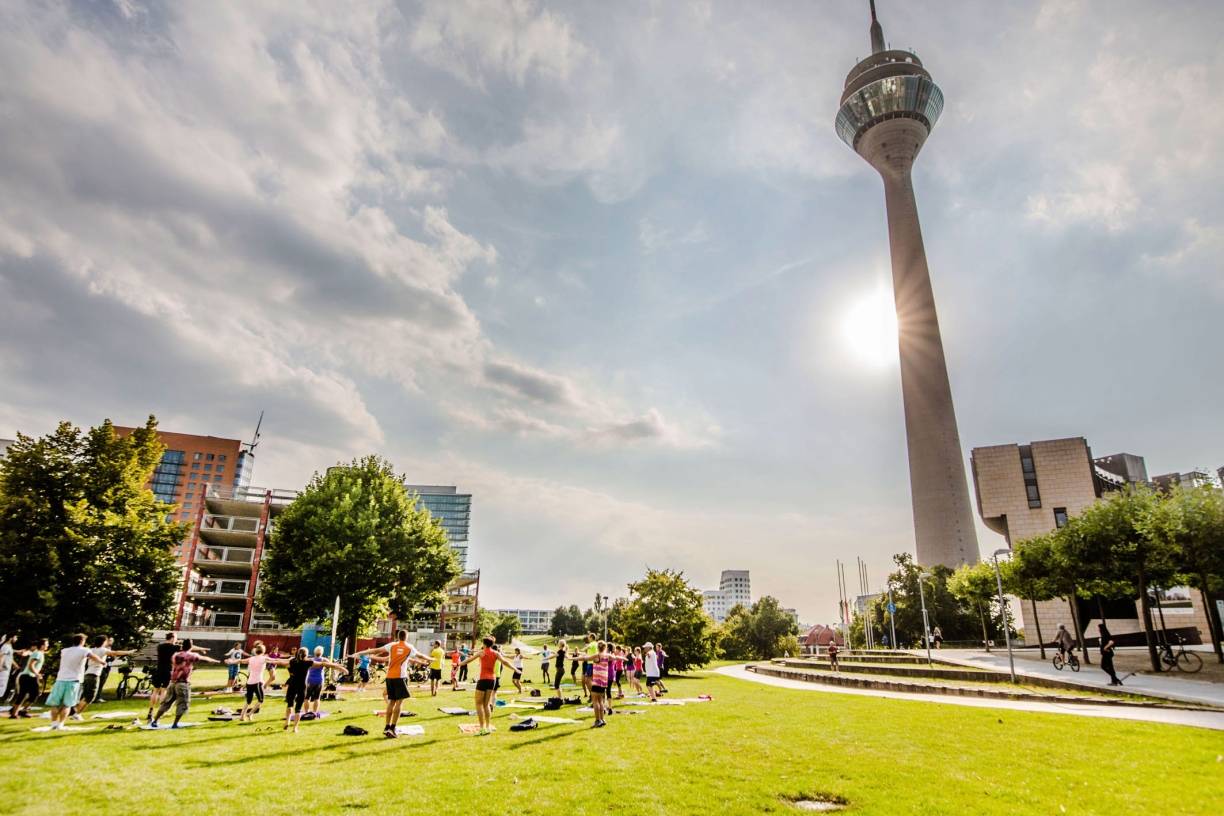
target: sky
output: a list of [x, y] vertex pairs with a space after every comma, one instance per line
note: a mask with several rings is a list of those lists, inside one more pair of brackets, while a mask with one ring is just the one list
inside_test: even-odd
[[[753, 595], [773, 594], [811, 624], [836, 618], [835, 559], [864, 558], [877, 588], [894, 553], [914, 548], [898, 369], [889, 339], [887, 239], [879, 177], [834, 135], [833, 122], [847, 71], [869, 51], [866, 4], [852, 0], [772, 2], [490, 2], [7, 3], [0, 8], [0, 436], [48, 433], [57, 422], [137, 424], [153, 412], [166, 430], [247, 439], [265, 411], [254, 483], [292, 489], [333, 463], [378, 452], [414, 483], [453, 484], [473, 494], [470, 564], [482, 570], [482, 606], [547, 608], [619, 594], [648, 568], [679, 568], [699, 587], [715, 587], [722, 569], [751, 569]], [[886, 40], [917, 52], [945, 94], [946, 108], [916, 165], [915, 183], [964, 447], [1084, 435], [1096, 454], [1141, 453], [1151, 474], [1223, 465], [1224, 162], [1221, 157], [1224, 3], [1120, 1], [880, 3]], [[979, 528], [984, 553], [1002, 539]]]

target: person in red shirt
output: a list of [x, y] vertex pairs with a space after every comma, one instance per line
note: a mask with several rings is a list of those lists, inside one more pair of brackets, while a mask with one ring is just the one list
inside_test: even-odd
[[180, 721], [188, 710], [191, 696], [190, 676], [197, 662], [220, 663], [220, 661], [194, 651], [192, 639], [183, 639], [182, 650], [173, 655], [172, 659], [168, 693], [150, 723], [150, 727], [157, 728], [160, 719], [169, 709], [171, 705], [175, 705], [175, 716], [171, 728], [178, 728]]
[[514, 671], [514, 664], [494, 648], [495, 644], [494, 638], [487, 636], [482, 641], [484, 648], [467, 659], [463, 665], [480, 660], [480, 670], [475, 693], [476, 710], [480, 729], [478, 735], [488, 735], [491, 731], [491, 720], [496, 681], [494, 672], [499, 662]]

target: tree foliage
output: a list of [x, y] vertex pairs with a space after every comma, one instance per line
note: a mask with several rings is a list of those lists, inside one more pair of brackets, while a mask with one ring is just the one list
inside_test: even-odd
[[[917, 646], [923, 643], [922, 594], [919, 590], [919, 574], [929, 572], [930, 576], [922, 583], [930, 627], [939, 626], [946, 641], [978, 640], [979, 622], [976, 611], [969, 608], [950, 592], [947, 585], [952, 570], [942, 564], [927, 569], [915, 563], [911, 553], [898, 553], [893, 559], [898, 568], [888, 576], [886, 587], [891, 590], [896, 610], [893, 620], [898, 644]], [[883, 635], [890, 632], [886, 592], [872, 602], [870, 619], [874, 628], [876, 642], [882, 642]], [[864, 623], [862, 616], [856, 615], [851, 627], [851, 639], [857, 634], [861, 640]]]
[[549, 631], [551, 635], [559, 637], [577, 635], [585, 633], [583, 614], [577, 605], [572, 605], [568, 607], [560, 606], [554, 611]]
[[793, 618], [782, 610], [776, 598], [765, 596], [749, 607], [737, 604], [729, 612], [720, 629], [720, 650], [725, 658], [740, 660], [771, 659], [786, 653], [797, 654], [799, 650], [797, 638], [798, 628]]
[[493, 626], [490, 633], [498, 643], [503, 644], [509, 643], [522, 632], [521, 622], [517, 615], [509, 613], [504, 613], [499, 615], [497, 621]]
[[621, 617], [625, 642], [639, 646], [646, 642], [663, 643], [667, 656], [667, 666], [681, 671], [706, 664], [714, 658], [716, 635], [713, 623], [703, 610], [702, 593], [685, 580], [682, 572], [670, 570], [648, 570], [644, 578], [628, 585], [630, 597]]
[[187, 527], [167, 520], [174, 506], [159, 502], [146, 486], [163, 453], [152, 415], [144, 427], [121, 439], [109, 420], [85, 432], [65, 421], [52, 434], [36, 439], [20, 434], [0, 466], [0, 618], [5, 630], [55, 638], [77, 631], [112, 634], [120, 645], [140, 646], [153, 628], [170, 626], [180, 573], [172, 549], [183, 540]]
[[420, 510], [389, 463], [373, 455], [316, 475], [279, 517], [266, 547], [259, 604], [285, 623], [296, 626], [327, 617], [338, 594], [341, 599], [340, 631], [355, 643], [357, 634], [387, 609], [401, 620], [422, 609], [436, 608], [442, 601], [444, 588], [459, 574], [459, 566], [443, 529], [424, 508]]
[[989, 652], [991, 639], [988, 631], [987, 617], [993, 607], [998, 607], [997, 583], [993, 562], [981, 561], [975, 564], [966, 564], [958, 567], [948, 579], [947, 585], [949, 592], [969, 607], [976, 610], [982, 629], [982, 642]]

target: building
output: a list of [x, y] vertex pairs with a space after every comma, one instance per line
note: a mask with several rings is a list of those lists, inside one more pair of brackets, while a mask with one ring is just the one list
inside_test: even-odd
[[[1087, 441], [1082, 437], [974, 448], [970, 457], [979, 513], [986, 526], [1003, 537], [1009, 549], [1026, 539], [1059, 528], [1101, 496], [1130, 484], [1144, 483], [1146, 468], [1142, 457], [1131, 454], [1115, 454], [1094, 459]], [[1104, 601], [1077, 599], [1074, 618], [1065, 600], [1023, 601], [1017, 610], [1026, 625], [1026, 638], [1036, 643], [1039, 629], [1041, 639], [1050, 642], [1059, 622], [1071, 628], [1076, 618], [1085, 637], [1093, 635], [1104, 611], [1110, 630], [1121, 644], [1137, 644], [1143, 641], [1137, 601]], [[1209, 624], [1199, 594], [1181, 586], [1160, 589], [1159, 600], [1165, 628], [1195, 644], [1209, 638]]]
[[519, 619], [523, 634], [547, 634], [551, 626], [553, 611], [545, 609], [501, 609], [496, 611], [501, 615], [513, 614]]
[[[165, 448], [161, 460], [155, 468], [149, 486], [159, 500], [176, 505], [176, 520], [183, 521], [192, 520], [202, 505], [205, 493], [214, 485], [232, 489], [249, 485], [254, 462], [251, 447], [236, 439], [177, 433], [158, 430], [158, 436]], [[115, 430], [119, 436], [127, 436], [135, 429], [116, 425]]]
[[450, 543], [459, 560], [461, 570], [466, 573], [467, 565], [472, 494], [460, 494], [455, 486], [423, 485], [404, 485], [408, 490], [418, 496], [418, 506], [427, 509], [433, 518], [437, 519], [446, 532]]
[[0, 462], [6, 457], [7, 449], [13, 444], [15, 443], [15, 440], [9, 439], [0, 439]]
[[1204, 470], [1194, 470], [1184, 473], [1170, 473], [1153, 477], [1152, 481], [1158, 490], [1169, 491], [1177, 485], [1187, 489], [1191, 489], [1202, 486], [1220, 487], [1220, 482], [1217, 475]]
[[720, 622], [724, 620], [731, 609], [737, 605], [752, 606], [750, 579], [749, 570], [725, 570], [721, 573], [719, 590], [708, 590], [703, 592], [703, 609], [716, 621]]
[[871, 4], [871, 55], [856, 64], [847, 77], [836, 122], [837, 135], [879, 172], [884, 186], [898, 328], [900, 363], [917, 559], [923, 565], [943, 564], [951, 567], [980, 560], [956, 418], [911, 177], [912, 165], [943, 108], [943, 95], [915, 53], [887, 49], [873, 0]]

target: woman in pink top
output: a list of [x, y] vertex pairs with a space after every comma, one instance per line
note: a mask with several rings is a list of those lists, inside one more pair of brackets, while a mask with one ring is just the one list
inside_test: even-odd
[[265, 669], [271, 670], [274, 665], [284, 665], [287, 661], [279, 660], [265, 654], [265, 649], [262, 643], [256, 643], [250, 657], [225, 661], [232, 664], [247, 663], [248, 677], [245, 689], [245, 703], [240, 714], [239, 721], [253, 721], [254, 714], [258, 713], [264, 700], [264, 675]]

